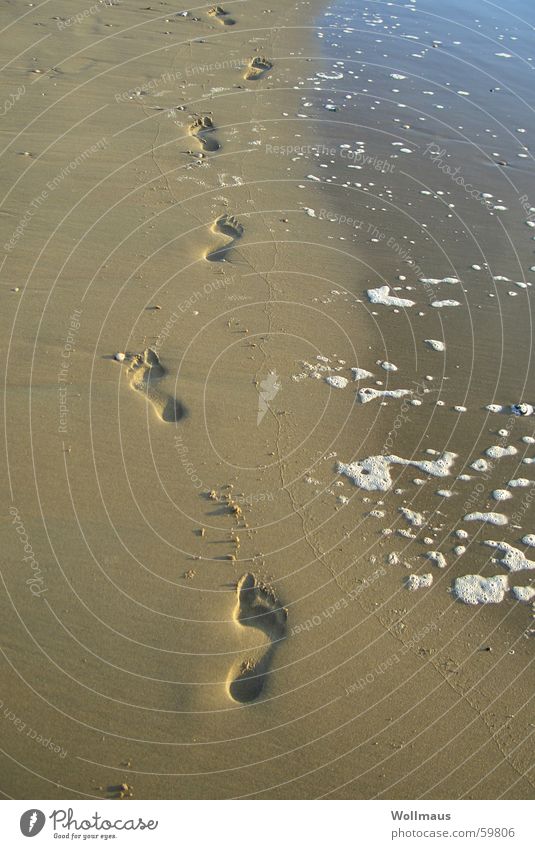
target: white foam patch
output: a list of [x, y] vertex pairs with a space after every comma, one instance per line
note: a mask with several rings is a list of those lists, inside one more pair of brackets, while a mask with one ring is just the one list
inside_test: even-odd
[[494, 512], [473, 512], [464, 516], [464, 521], [477, 521], [494, 525], [504, 525], [508, 523], [508, 517], [503, 514]]
[[411, 510], [411, 509], [403, 507], [398, 508], [406, 520], [411, 526], [416, 527], [422, 527], [425, 523], [425, 517], [420, 513]]
[[453, 587], [453, 593], [458, 599], [466, 604], [472, 605], [492, 603], [498, 603], [502, 601], [508, 586], [507, 576], [500, 575], [489, 578], [485, 578], [479, 575], [466, 575], [455, 579]]
[[527, 534], [522, 538], [522, 542], [526, 545], [531, 547], [535, 547], [535, 534]]
[[512, 445], [505, 447], [496, 445], [498, 446], [490, 446], [485, 452], [486, 456], [487, 456], [493, 459], [499, 459], [508, 456], [512, 456], [518, 453], [516, 448]]
[[397, 390], [378, 390], [374, 388], [366, 387], [368, 388], [362, 388], [357, 392], [360, 403], [365, 404], [380, 397], [393, 398], [400, 398], [412, 394], [412, 390], [399, 389]]
[[523, 442], [527, 444], [534, 444], [535, 442], [535, 438], [530, 436], [523, 436], [522, 439]]
[[523, 602], [529, 603], [535, 596], [535, 589], [529, 586], [517, 586], [512, 588], [512, 593], [517, 600]]
[[419, 278], [419, 282], [429, 285], [437, 285], [443, 283], [452, 284], [456, 284], [462, 282], [458, 278], [452, 277], [445, 277], [440, 279], [436, 278]]
[[369, 377], [373, 377], [372, 373], [364, 369], [360, 368], [350, 368], [353, 375], [353, 380], [358, 381]]
[[501, 501], [507, 500], [512, 498], [512, 494], [508, 490], [502, 489], [497, 489], [492, 492], [492, 497], [494, 500]]
[[407, 299], [397, 297], [389, 295], [390, 289], [389, 285], [367, 290], [367, 295], [371, 303], [376, 304], [380, 304], [388, 306], [403, 307], [411, 307], [415, 305], [414, 301]]
[[499, 560], [500, 564], [507, 568], [510, 572], [514, 572], [535, 569], [535, 562], [526, 558], [522, 551], [503, 541], [484, 540], [484, 545], [495, 548], [504, 553], [504, 556]]
[[514, 488], [527, 488], [531, 483], [535, 484], [535, 482], [528, 479], [522, 478], [514, 479], [509, 481], [507, 485]]
[[435, 551], [430, 551], [425, 554], [427, 559], [435, 563], [436, 566], [440, 568], [445, 568], [447, 564], [445, 557], [441, 552]]
[[390, 473], [390, 465], [413, 466], [430, 475], [438, 477], [445, 477], [451, 474], [451, 469], [457, 455], [452, 452], [445, 452], [433, 461], [427, 460], [421, 461], [407, 460], [394, 455], [378, 455], [359, 460], [346, 464], [340, 462], [336, 465], [338, 473], [346, 475], [356, 486], [368, 491], [386, 491], [391, 488], [393, 482]]
[[398, 371], [398, 367], [392, 363], [385, 361], [381, 361], [380, 364], [382, 368], [386, 371], [391, 371], [393, 372]]
[[445, 344], [439, 340], [425, 339], [425, 343], [433, 350], [437, 352], [444, 352], [446, 348]]
[[458, 301], [449, 299], [439, 300], [431, 302], [431, 306], [434, 308], [453, 307], [462, 305]]
[[335, 388], [342, 389], [346, 387], [348, 383], [348, 379], [344, 377], [337, 375], [330, 375], [325, 378], [327, 383]]
[[433, 582], [433, 576], [430, 572], [429, 574], [417, 575], [413, 574], [408, 577], [406, 584], [409, 590], [413, 591], [424, 588], [430, 588]]
[[470, 466], [473, 470], [482, 472], [488, 470], [488, 464], [486, 460], [481, 458], [474, 461]]

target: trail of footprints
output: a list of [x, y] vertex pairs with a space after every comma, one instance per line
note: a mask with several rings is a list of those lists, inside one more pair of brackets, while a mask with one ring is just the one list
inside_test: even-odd
[[[287, 608], [281, 607], [271, 590], [258, 583], [253, 573], [246, 573], [239, 579], [236, 590], [237, 600], [233, 615], [237, 628], [256, 628], [268, 641], [251, 655], [236, 662], [230, 669], [227, 681], [227, 693], [235, 702], [248, 703], [257, 699], [262, 692], [278, 642], [284, 639], [286, 634]], [[175, 397], [165, 392], [160, 384], [167, 374], [156, 352], [151, 347], [138, 354], [130, 355], [127, 376], [130, 387], [143, 396], [163, 422], [177, 423], [185, 416], [184, 405]], [[224, 237], [224, 242], [205, 253], [205, 259], [211, 262], [227, 261], [227, 255], [244, 233], [243, 227], [235, 216], [225, 214], [216, 219], [211, 228], [213, 234]], [[206, 115], [195, 118], [189, 128], [190, 135], [196, 139], [204, 151], [215, 152], [221, 148], [214, 135], [215, 128], [211, 117]], [[245, 80], [258, 80], [273, 67], [273, 62], [262, 56], [251, 58], [244, 75]], [[207, 12], [224, 26], [234, 25], [235, 21], [221, 6], [214, 6]]]

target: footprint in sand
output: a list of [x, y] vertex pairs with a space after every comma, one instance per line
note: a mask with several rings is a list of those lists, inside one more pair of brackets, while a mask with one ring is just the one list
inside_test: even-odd
[[160, 390], [158, 383], [167, 373], [160, 363], [158, 355], [152, 349], [148, 348], [142, 353], [133, 356], [128, 370], [128, 374], [131, 387], [144, 394], [148, 401], [150, 401], [160, 418], [166, 422], [177, 422], [184, 416], [184, 409], [181, 403], [175, 398]]
[[287, 609], [280, 606], [277, 600], [268, 589], [259, 585], [252, 573], [247, 573], [240, 578], [237, 587], [237, 602], [233, 615], [235, 622], [240, 626], [258, 628], [268, 639], [267, 644], [252, 655], [234, 664], [230, 671], [227, 683], [228, 693], [234, 701], [245, 703], [253, 701], [260, 696], [269, 670], [277, 642], [284, 639], [286, 633]]
[[213, 6], [208, 10], [208, 14], [212, 16], [217, 18], [223, 25], [233, 25], [237, 22], [233, 18], [229, 16], [229, 13], [224, 10], [219, 6]]
[[227, 241], [219, 247], [205, 254], [205, 258], [209, 261], [225, 261], [227, 252], [233, 247], [235, 243], [243, 234], [243, 227], [234, 216], [223, 215], [214, 222], [211, 229], [214, 234], [222, 234], [227, 237]]
[[198, 140], [204, 150], [211, 152], [217, 151], [220, 147], [220, 145], [213, 136], [214, 128], [212, 119], [208, 116], [198, 117], [190, 126], [189, 129], [190, 134]]
[[244, 75], [244, 79], [249, 80], [257, 80], [270, 70], [272, 69], [273, 65], [266, 57], [255, 57], [249, 61], [249, 66]]

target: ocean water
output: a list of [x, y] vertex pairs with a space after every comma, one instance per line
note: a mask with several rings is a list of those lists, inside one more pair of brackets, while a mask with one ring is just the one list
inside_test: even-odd
[[[337, 386], [356, 398], [352, 435], [345, 430], [338, 467], [363, 492], [389, 493], [381, 512], [388, 532], [400, 528], [399, 503], [423, 509], [433, 530], [425, 543], [454, 577], [489, 567], [487, 550], [480, 546], [487, 524], [500, 524], [507, 544], [515, 545], [535, 523], [526, 489], [508, 484], [529, 467], [535, 418], [515, 415], [515, 403], [534, 403], [532, 302], [535, 277], [535, 174], [531, 146], [535, 129], [532, 88], [535, 57], [533, 6], [525, 2], [510, 2], [505, 9], [489, 3], [379, 3], [342, 1], [330, 4], [317, 20], [317, 50], [301, 101], [311, 121], [314, 199], [306, 211], [317, 219], [318, 238], [349, 254], [350, 277], [337, 282], [332, 301], [349, 302], [344, 329], [356, 342], [360, 367], [372, 375], [354, 382], [356, 362], [337, 370]], [[429, 476], [400, 481], [391, 468], [424, 465], [426, 453], [456, 457], [441, 490]], [[456, 546], [455, 534], [466, 521], [473, 544]], [[518, 623], [521, 631], [529, 619], [524, 610]], [[414, 539], [415, 556], [420, 556], [421, 540]], [[386, 372], [382, 360], [396, 365]]]

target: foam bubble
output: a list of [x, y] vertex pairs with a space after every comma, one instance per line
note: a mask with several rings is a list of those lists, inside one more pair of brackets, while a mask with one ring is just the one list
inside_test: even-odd
[[457, 455], [452, 452], [445, 452], [435, 460], [416, 461], [403, 459], [395, 455], [384, 456], [380, 455], [373, 456], [346, 464], [339, 462], [336, 471], [347, 476], [357, 486], [368, 491], [386, 491], [391, 488], [393, 482], [390, 473], [390, 465], [413, 466], [428, 474], [438, 477], [447, 477], [451, 472], [451, 468]]
[[389, 285], [367, 290], [367, 295], [371, 303], [376, 304], [380, 304], [388, 306], [405, 307], [411, 307], [415, 305], [414, 301], [389, 295], [390, 289]]
[[502, 489], [497, 489], [492, 492], [492, 498], [498, 501], [508, 500], [512, 498], [512, 494], [508, 490]]
[[360, 368], [350, 368], [353, 375], [353, 379], [356, 381], [370, 377], [374, 377], [372, 373], [364, 369]]
[[325, 378], [327, 383], [335, 388], [342, 389], [346, 387], [348, 383], [348, 379], [344, 377], [337, 375], [330, 375]]
[[439, 340], [425, 339], [425, 343], [435, 351], [440, 352], [444, 352], [446, 348], [445, 343]]
[[423, 515], [408, 508], [400, 507], [399, 509], [402, 514], [409, 524], [415, 527], [422, 527], [425, 523], [425, 519]]
[[512, 593], [518, 601], [527, 602], [531, 601], [535, 595], [535, 589], [529, 586], [517, 586], [512, 588]]
[[428, 588], [432, 585], [433, 581], [433, 576], [430, 572], [429, 574], [417, 575], [413, 574], [408, 577], [406, 583], [408, 589], [412, 591], [424, 588]]
[[439, 300], [431, 302], [431, 306], [434, 308], [453, 307], [462, 305], [458, 301], [449, 299]]
[[526, 545], [531, 547], [535, 547], [535, 534], [527, 534], [522, 538], [522, 542]]
[[498, 446], [492, 446], [485, 450], [485, 455], [493, 459], [499, 459], [508, 456], [512, 456], [517, 454], [517, 449], [512, 445], [505, 447], [497, 445]]
[[470, 513], [464, 516], [464, 521], [478, 521], [495, 525], [504, 525], [508, 523], [508, 517], [503, 514], [494, 512], [476, 512]]
[[507, 576], [500, 575], [489, 578], [485, 578], [479, 575], [466, 575], [455, 579], [453, 589], [454, 594], [460, 601], [471, 605], [491, 603], [498, 603], [502, 601], [508, 586]]
[[445, 277], [440, 279], [438, 278], [419, 278], [419, 282], [423, 283], [427, 285], [437, 285], [441, 283], [454, 284], [462, 282], [458, 278], [452, 277]]
[[412, 394], [412, 390], [399, 389], [397, 390], [378, 390], [374, 388], [366, 387], [368, 388], [362, 388], [357, 392], [360, 403], [365, 404], [380, 397], [394, 398], [396, 399]]
[[435, 551], [430, 551], [425, 554], [427, 559], [435, 563], [437, 567], [441, 568], [445, 568], [447, 564], [445, 557], [441, 552]]
[[499, 560], [500, 564], [512, 572], [535, 569], [535, 562], [526, 558], [522, 551], [503, 541], [498, 542], [491, 540], [485, 540], [484, 545], [495, 548], [504, 553], [504, 556]]

